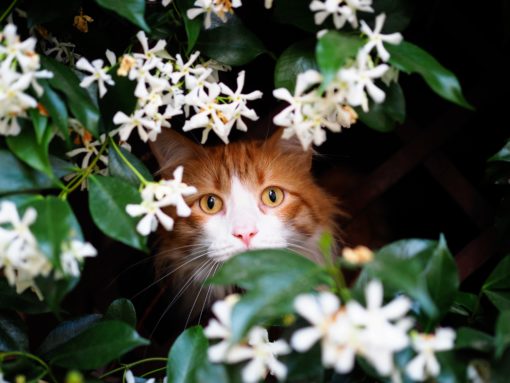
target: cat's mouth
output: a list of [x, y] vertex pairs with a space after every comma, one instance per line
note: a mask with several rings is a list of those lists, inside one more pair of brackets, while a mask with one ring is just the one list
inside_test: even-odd
[[220, 250], [210, 250], [210, 257], [214, 260], [219, 263], [223, 263], [230, 259], [236, 255], [246, 252], [254, 250], [259, 250], [279, 248], [288, 248], [288, 243], [281, 241], [276, 241], [272, 242], [267, 242], [262, 245], [257, 244], [246, 247], [235, 247], [231, 246]]

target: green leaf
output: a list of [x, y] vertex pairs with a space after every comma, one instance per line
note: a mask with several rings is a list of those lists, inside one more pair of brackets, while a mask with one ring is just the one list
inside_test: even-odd
[[495, 343], [496, 349], [495, 354], [496, 358], [500, 358], [503, 354], [507, 347], [510, 343], [510, 309], [505, 311], [501, 312], [497, 320], [495, 332]]
[[199, 326], [195, 326], [184, 331], [176, 340], [169, 352], [167, 366], [167, 375], [168, 383], [190, 383], [195, 381], [195, 377], [198, 369], [202, 365], [207, 362], [207, 355], [208, 341], [204, 334], [203, 329]]
[[97, 314], [91, 314], [71, 320], [62, 322], [49, 333], [38, 348], [37, 353], [39, 355], [45, 356], [50, 354], [54, 350], [68, 342], [96, 323], [101, 319], [101, 315]]
[[115, 320], [123, 322], [134, 328], [136, 327], [137, 317], [135, 308], [130, 300], [125, 298], [119, 298], [112, 302], [108, 308], [105, 314], [105, 319], [111, 320]]
[[17, 157], [24, 162], [35, 169], [45, 173], [48, 177], [53, 177], [52, 170], [48, 155], [48, 147], [53, 135], [51, 129], [46, 129], [42, 134], [42, 142], [38, 143], [36, 135], [33, 129], [26, 126], [17, 136], [9, 136], [6, 140], [8, 146]]
[[494, 341], [493, 337], [485, 333], [470, 327], [462, 327], [457, 329], [455, 343], [455, 349], [466, 349], [464, 348], [472, 349], [484, 352], [489, 352], [493, 350], [494, 346]]
[[323, 382], [324, 369], [321, 360], [321, 350], [320, 343], [316, 343], [310, 350], [305, 353], [291, 353], [290, 355], [282, 357], [282, 362], [284, 362], [288, 369], [287, 379], [290, 381], [313, 382]]
[[176, 4], [183, 18], [185, 28], [188, 41], [187, 49], [186, 50], [186, 54], [189, 55], [193, 49], [199, 37], [202, 26], [202, 20], [199, 16], [193, 19], [189, 19], [187, 16], [187, 10], [193, 7], [195, 0], [177, 0]]
[[490, 301], [495, 305], [497, 309], [501, 311], [506, 310], [510, 310], [510, 291], [493, 291], [487, 290], [489, 291], [484, 291], [485, 294]]
[[18, 294], [14, 288], [10, 286], [5, 278], [0, 278], [0, 309], [9, 309], [29, 314], [34, 314], [45, 313], [49, 311], [47, 305], [36, 296], [36, 294], [29, 290], [25, 290], [22, 294]]
[[40, 113], [38, 109], [33, 108], [29, 110], [29, 114], [34, 128], [35, 134], [37, 140], [37, 144], [42, 144], [45, 136], [46, 131], [48, 127], [48, 118]]
[[135, 25], [139, 27], [148, 32], [151, 31], [144, 18], [145, 8], [145, 0], [95, 0], [97, 4], [98, 4], [104, 8], [112, 11], [130, 21]]
[[500, 311], [505, 310], [510, 310], [510, 281], [508, 277], [510, 273], [510, 256], [507, 256], [502, 259], [489, 276], [483, 285], [481, 290], [487, 297]]
[[28, 339], [24, 322], [20, 318], [15, 312], [9, 311], [0, 311], [0, 352], [7, 351], [24, 351], [28, 350]]
[[53, 122], [57, 127], [60, 132], [65, 138], [67, 140], [69, 139], [68, 120], [69, 118], [67, 108], [65, 103], [59, 95], [59, 94], [52, 89], [46, 81], [39, 81], [44, 90], [44, 92], [40, 99], [40, 101], [51, 117]]
[[462, 292], [460, 290], [455, 296], [454, 300], [450, 309], [450, 312], [460, 315], [466, 316], [470, 316], [476, 310], [478, 298], [475, 294]]
[[111, 177], [91, 176], [89, 187], [89, 208], [93, 219], [95, 223], [103, 233], [125, 244], [144, 251], [147, 250], [146, 244], [147, 238], [139, 234], [136, 230], [136, 224], [140, 218], [134, 218], [128, 215], [125, 209], [128, 204], [139, 204], [141, 201], [141, 197], [137, 189], [122, 179]]
[[376, 103], [370, 100], [369, 105], [369, 112], [364, 112], [361, 108], [357, 108], [357, 112], [361, 121], [371, 129], [382, 132], [389, 132], [394, 130], [397, 124], [401, 124], [405, 121], [406, 111], [406, 107], [405, 98], [399, 83], [392, 82], [390, 86], [385, 89], [386, 97], [385, 101], [382, 103]]
[[445, 237], [441, 235], [437, 246], [432, 253], [424, 273], [427, 280], [428, 290], [432, 299], [439, 310], [440, 317], [447, 313], [455, 298], [458, 291], [459, 283], [459, 278], [455, 261], [446, 244]]
[[216, 60], [221, 63], [234, 66], [238, 66], [246, 64], [261, 54], [267, 51], [260, 39], [252, 32], [236, 17], [232, 16], [226, 23], [223, 23], [212, 29], [205, 30], [201, 33], [195, 48], [205, 55]]
[[421, 75], [430, 88], [440, 96], [447, 100], [452, 102], [467, 109], [474, 110], [473, 106], [464, 98], [459, 81], [453, 73], [441, 65], [436, 59], [423, 49], [409, 42], [404, 41], [398, 45], [387, 44], [386, 47], [391, 56], [389, 62], [398, 69], [408, 74], [415, 73]]
[[273, 8], [273, 16], [278, 22], [295, 26], [309, 32], [315, 32], [324, 27], [315, 24], [313, 14], [309, 9], [310, 1], [308, 0], [280, 0], [278, 1], [274, 1]]
[[252, 326], [262, 321], [276, 319], [285, 314], [293, 312], [293, 301], [295, 296], [301, 293], [312, 291], [314, 287], [326, 283], [330, 283], [329, 275], [324, 271], [322, 267], [298, 254], [282, 249], [273, 249], [269, 250], [261, 250], [244, 253], [230, 259], [224, 264], [212, 279], [213, 283], [230, 285], [234, 284], [240, 286], [248, 291], [234, 307], [232, 320], [233, 342], [239, 341]]
[[364, 289], [363, 283], [373, 278], [380, 279], [385, 287], [385, 294], [392, 292], [393, 294], [401, 292], [406, 294], [415, 299], [427, 314], [430, 318], [437, 319], [439, 312], [430, 295], [427, 286], [427, 281], [423, 271], [426, 267], [427, 262], [432, 256], [437, 246], [437, 242], [426, 240], [408, 239], [395, 242], [384, 247], [376, 253], [373, 261], [367, 264], [359, 279], [356, 288], [359, 296]]
[[98, 322], [64, 344], [58, 347], [51, 353], [50, 360], [50, 364], [70, 369], [76, 369], [85, 370], [98, 368], [104, 366], [113, 360], [121, 356], [136, 347], [149, 344], [147, 340], [139, 336], [135, 330], [123, 322], [113, 321]]
[[311, 39], [295, 43], [290, 46], [281, 54], [276, 63], [274, 77], [274, 84], [275, 88], [285, 88], [292, 92], [294, 91], [297, 75], [311, 69], [318, 69], [318, 66], [316, 62], [314, 48], [314, 43]]
[[503, 148], [498, 151], [495, 155], [488, 159], [488, 162], [510, 162], [510, 140], [508, 140]]
[[203, 382], [234, 383], [229, 378], [226, 366], [222, 364], [212, 363], [206, 358], [203, 363], [198, 369], [196, 375], [196, 382]]
[[15, 193], [38, 190], [55, 188], [57, 186], [56, 182], [45, 175], [28, 167], [20, 161], [11, 153], [5, 150], [0, 150], [0, 194], [11, 193]]
[[60, 319], [60, 304], [66, 295], [75, 288], [79, 281], [79, 277], [68, 277], [59, 279], [55, 279], [54, 275], [50, 274], [49, 276], [45, 277], [40, 276], [36, 278], [36, 285], [40, 290], [44, 298], [44, 301], [55, 315]]
[[80, 81], [74, 72], [68, 67], [48, 57], [41, 56], [41, 61], [44, 67], [54, 73], [53, 78], [49, 80], [50, 85], [54, 88], [64, 93], [67, 98], [69, 108], [74, 115], [83, 125], [87, 130], [97, 137], [99, 134], [98, 130], [99, 118], [99, 112], [98, 108], [88, 94], [87, 91], [79, 86]]
[[316, 48], [316, 59], [321, 72], [324, 77], [323, 86], [327, 86], [335, 77], [339, 69], [345, 65], [349, 59], [355, 57], [359, 49], [363, 46], [364, 42], [359, 36], [335, 31], [329, 31], [319, 39]]
[[49, 196], [44, 199], [36, 201], [30, 204], [37, 212], [37, 218], [35, 222], [30, 228], [37, 240], [40, 248], [44, 255], [48, 258], [55, 268], [60, 269], [60, 256], [63, 244], [73, 239], [83, 240], [83, 237], [80, 226], [71, 208], [67, 202], [52, 196]]
[[[114, 148], [110, 145], [108, 158], [109, 158], [108, 166], [110, 175], [123, 179], [136, 187], [140, 186], [140, 181], [134, 173], [125, 163]], [[152, 175], [143, 163], [136, 156], [121, 147], [120, 150], [126, 158], [142, 175], [147, 181], [152, 181], [153, 179]]]

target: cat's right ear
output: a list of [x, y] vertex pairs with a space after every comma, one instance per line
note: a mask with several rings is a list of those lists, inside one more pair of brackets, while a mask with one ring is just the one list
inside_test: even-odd
[[172, 129], [164, 128], [155, 141], [149, 143], [150, 148], [158, 163], [160, 170], [157, 172], [164, 175], [170, 175], [175, 169], [177, 167], [184, 164], [191, 159], [196, 158], [203, 150], [203, 148], [186, 137]]

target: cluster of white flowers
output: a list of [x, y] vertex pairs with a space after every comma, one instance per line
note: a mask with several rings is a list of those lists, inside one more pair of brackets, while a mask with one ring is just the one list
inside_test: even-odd
[[181, 217], [187, 217], [191, 214], [191, 210], [184, 200], [184, 197], [197, 193], [197, 189], [182, 182], [183, 172], [183, 166], [178, 166], [173, 174], [174, 179], [170, 180], [163, 179], [158, 182], [149, 182], [143, 186], [141, 191], [142, 201], [140, 204], [127, 204], [126, 209], [127, 213], [133, 217], [144, 216], [137, 225], [137, 231], [143, 235], [147, 235], [151, 232], [156, 230], [159, 221], [167, 231], [172, 230], [174, 221], [171, 217], [160, 209], [170, 206], [176, 207], [176, 214]]
[[[218, 81], [218, 71], [230, 69], [211, 60], [201, 64], [197, 62], [199, 52], [193, 53], [187, 62], [179, 54], [173, 59], [165, 49], [167, 43], [161, 39], [150, 49], [145, 32], [141, 31], [136, 35], [144, 52], [122, 56], [117, 74], [123, 76], [128, 76], [137, 83], [134, 94], [138, 100], [136, 110], [129, 116], [120, 111], [115, 114], [113, 120], [118, 127], [111, 134], [119, 134], [121, 141], [127, 141], [134, 129], [143, 141], [154, 141], [163, 128], [170, 128], [170, 118], [184, 113], [187, 118], [183, 128], [184, 131], [203, 128], [202, 142], [206, 141], [210, 130], [214, 131], [224, 142], [228, 144], [228, 137], [233, 127], [243, 131], [247, 129], [243, 118], [257, 121], [258, 117], [254, 110], [247, 107], [247, 102], [261, 97], [263, 93], [256, 91], [246, 94], [242, 93], [245, 76], [244, 72], [239, 73], [237, 81], [237, 89], [234, 91], [224, 84]], [[96, 60], [91, 63], [82, 57], [77, 63], [78, 68], [91, 74], [82, 79], [81, 85], [86, 88], [97, 81], [101, 98], [107, 91], [105, 84], [113, 85], [113, 81], [101, 59]], [[115, 65], [116, 59], [112, 52], [107, 51], [107, 57], [111, 65]]]
[[[37, 214], [34, 208], [27, 208], [24, 214], [20, 217], [16, 205], [9, 201], [5, 201], [0, 204], [0, 267], [11, 286], [16, 286], [16, 292], [21, 293], [30, 287], [42, 299], [41, 294], [35, 282], [35, 278], [39, 276], [48, 276], [53, 269], [52, 265], [41, 251], [35, 237], [29, 228], [36, 220]], [[62, 270], [56, 272], [55, 277], [60, 278], [67, 275], [79, 276], [79, 266], [84, 257], [96, 256], [96, 251], [92, 245], [78, 240], [72, 240], [63, 245], [60, 259]]]
[[[376, 103], [382, 103], [386, 97], [384, 91], [374, 84], [374, 80], [381, 79], [391, 68], [385, 63], [375, 65], [371, 55], [375, 48], [377, 55], [383, 62], [387, 62], [390, 56], [382, 43], [399, 44], [403, 38], [399, 32], [387, 35], [380, 34], [386, 18], [384, 13], [376, 17], [374, 31], [362, 20], [360, 29], [364, 35], [368, 37], [368, 41], [358, 52], [355, 60], [351, 60], [343, 67], [339, 69], [333, 81], [329, 83], [323, 93], [317, 89], [323, 80], [319, 72], [311, 70], [298, 75], [294, 95], [284, 88], [274, 90], [273, 95], [277, 98], [288, 102], [289, 106], [274, 118], [274, 124], [285, 127], [283, 138], [289, 138], [296, 135], [306, 150], [311, 144], [320, 145], [326, 140], [326, 134], [323, 128], [327, 128], [333, 132], [340, 132], [342, 127], [348, 127], [357, 120], [357, 115], [352, 107], [360, 107], [367, 113], [369, 97]], [[355, 9], [373, 12], [370, 6], [372, 0], [345, 0], [345, 4], [341, 1], [326, 2], [314, 1], [310, 4], [311, 9], [320, 11], [316, 14], [316, 22], [321, 23], [327, 15], [332, 14], [336, 25], [339, 29], [347, 20], [357, 28], [358, 24]]]
[[0, 33], [0, 135], [18, 135], [21, 129], [17, 119], [19, 117], [25, 117], [28, 109], [37, 107], [37, 101], [27, 92], [31, 86], [38, 96], [42, 96], [43, 88], [38, 84], [37, 79], [44, 78], [51, 78], [54, 74], [45, 70], [40, 70], [40, 58], [35, 52], [36, 39], [31, 37], [21, 42], [15, 24], [7, 24], [4, 29]]
[[266, 329], [258, 326], [253, 327], [248, 333], [246, 340], [241, 343], [231, 343], [232, 336], [231, 323], [232, 309], [239, 299], [239, 295], [231, 295], [222, 300], [215, 302], [212, 307], [212, 311], [215, 315], [217, 319], [211, 319], [208, 325], [205, 329], [205, 335], [210, 339], [219, 339], [220, 341], [208, 349], [208, 357], [211, 362], [219, 362], [232, 364], [250, 360], [242, 370], [242, 381], [248, 383], [254, 383], [266, 378], [267, 374], [270, 373], [282, 381], [287, 376], [287, 369], [285, 365], [277, 359], [277, 356], [290, 353], [290, 348], [284, 340], [278, 340], [274, 342], [270, 342], [268, 338], [268, 333]]
[[[204, 25], [206, 29], [211, 27], [213, 14], [223, 22], [226, 22], [229, 14], [233, 14], [233, 9], [242, 6], [242, 0], [196, 0], [192, 8], [187, 11], [187, 16], [189, 19], [193, 19], [200, 15], [204, 15]], [[264, 5], [267, 10], [272, 7], [273, 0], [264, 0]]]
[[367, 360], [381, 376], [395, 376], [394, 354], [409, 346], [411, 342], [418, 354], [409, 364], [406, 371], [414, 380], [423, 380], [428, 377], [437, 376], [440, 369], [433, 352], [452, 349], [455, 333], [450, 329], [439, 329], [436, 335], [415, 334], [410, 338], [408, 332], [413, 325], [413, 320], [405, 315], [411, 307], [411, 300], [401, 295], [383, 307], [383, 287], [379, 281], [373, 280], [367, 286], [365, 291], [366, 309], [353, 299], [342, 306], [337, 296], [329, 292], [322, 292], [317, 295], [306, 294], [298, 296], [294, 301], [295, 311], [310, 322], [313, 326], [297, 330], [291, 338], [291, 346], [300, 353], [309, 350], [317, 341], [321, 340], [322, 360], [324, 367], [333, 368], [340, 373], [349, 373], [354, 367], [356, 354]]

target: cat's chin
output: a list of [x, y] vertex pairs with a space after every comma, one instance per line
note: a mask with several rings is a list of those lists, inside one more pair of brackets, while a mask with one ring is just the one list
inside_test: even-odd
[[277, 242], [273, 243], [267, 243], [263, 245], [253, 245], [249, 247], [238, 248], [224, 252], [218, 253], [212, 253], [209, 257], [218, 263], [222, 263], [239, 254], [255, 250], [259, 250], [281, 248], [288, 248], [287, 243]]

